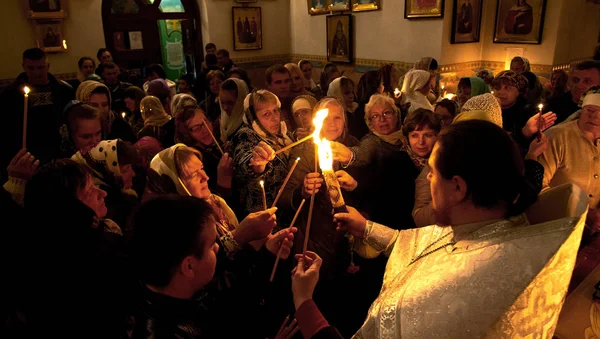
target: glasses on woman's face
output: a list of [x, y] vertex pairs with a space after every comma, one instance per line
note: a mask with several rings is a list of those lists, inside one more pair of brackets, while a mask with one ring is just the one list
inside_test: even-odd
[[193, 133], [198, 133], [204, 129], [206, 127], [204, 123], [200, 124], [199, 124], [189, 127], [190, 132]]
[[394, 113], [390, 111], [385, 111], [380, 114], [375, 114], [371, 115], [369, 119], [372, 121], [386, 120], [392, 117], [393, 117]]

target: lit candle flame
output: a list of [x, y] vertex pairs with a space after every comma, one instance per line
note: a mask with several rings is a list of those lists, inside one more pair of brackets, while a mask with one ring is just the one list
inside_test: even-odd
[[444, 90], [445, 86], [443, 85], [442, 84], [441, 89]]
[[451, 93], [450, 93], [446, 95], [445, 98], [450, 100], [454, 100], [453, 99], [455, 96], [455, 94]]
[[65, 50], [67, 49], [67, 45], [66, 40], [64, 40], [62, 41], [63, 47]]
[[262, 179], [259, 183], [261, 187], [264, 187], [264, 182]]
[[295, 160], [298, 161], [300, 160], [300, 157], [299, 157]]
[[543, 104], [539, 103], [541, 104], [538, 105], [539, 111], [542, 111], [543, 107]]
[[491, 91], [491, 94], [494, 95], [494, 91]]
[[29, 96], [28, 95], [30, 91], [29, 87], [25, 86], [23, 90], [25, 94], [25, 96]]
[[126, 112], [123, 112], [121, 113], [123, 120], [126, 116]]
[[398, 96], [400, 94], [400, 90], [397, 88], [395, 88], [394, 92], [395, 96]]
[[325, 138], [320, 137], [322, 127], [324, 119], [328, 116], [328, 109], [322, 109], [317, 112], [313, 122], [315, 129], [313, 133], [313, 138], [315, 143], [318, 147], [319, 166], [323, 171], [328, 170], [332, 170], [333, 166], [332, 150], [331, 149], [330, 142]]

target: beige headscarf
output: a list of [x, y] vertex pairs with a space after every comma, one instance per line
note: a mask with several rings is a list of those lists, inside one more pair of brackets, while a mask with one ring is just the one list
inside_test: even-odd
[[140, 109], [142, 116], [144, 120], [144, 126], [162, 126], [172, 118], [166, 113], [162, 104], [158, 98], [150, 95], [143, 98], [140, 103]]
[[468, 120], [483, 120], [491, 122], [502, 128], [503, 124], [502, 115], [502, 110], [496, 98], [490, 93], [483, 94], [473, 97], [464, 104], [460, 113], [454, 118], [453, 123]]
[[[92, 92], [99, 88], [103, 88], [106, 93], [108, 97], [108, 103], [110, 108], [111, 106], [112, 101], [111, 92], [107, 86], [97, 81], [93, 80], [87, 80], [80, 84], [76, 91], [76, 100], [80, 101], [86, 104], [90, 104], [90, 99]], [[102, 129], [105, 136], [110, 134], [113, 121], [116, 119], [116, 115], [109, 108], [109, 113], [107, 117], [103, 116], [102, 123]]]
[[430, 66], [433, 60], [433, 58], [431, 57], [424, 57], [422, 58], [414, 64], [413, 69], [416, 70], [421, 70], [428, 71], [429, 73]]
[[402, 92], [405, 96], [404, 102], [408, 101], [412, 104], [409, 109], [409, 113], [419, 108], [424, 108], [433, 111], [434, 108], [429, 101], [426, 96], [417, 91], [423, 88], [427, 83], [431, 77], [431, 73], [427, 71], [421, 70], [411, 70], [405, 75], [404, 80], [402, 87]]
[[346, 79], [351, 80], [345, 76], [341, 76], [333, 80], [330, 84], [328, 88], [327, 96], [331, 96], [337, 98], [341, 102], [343, 107], [345, 111], [354, 112], [358, 106], [358, 103], [354, 102], [352, 103], [352, 107], [347, 107], [343, 94], [342, 83], [342, 79]]
[[[267, 131], [260, 123], [256, 115], [255, 109], [250, 109], [251, 100], [254, 100], [254, 93], [249, 93], [244, 100], [244, 111], [243, 122], [247, 124], [263, 140], [271, 144], [275, 151], [293, 143], [293, 142], [287, 133], [287, 126], [283, 119], [280, 123], [280, 134], [275, 135]], [[277, 108], [281, 108], [281, 103], [277, 97], [273, 94], [265, 90], [259, 90], [259, 91], [264, 91], [272, 94], [276, 101]], [[288, 150], [282, 153], [287, 157], [290, 151]], [[254, 103], [251, 104], [254, 108]]]
[[197, 106], [197, 101], [193, 96], [184, 93], [180, 93], [173, 96], [171, 103], [171, 116], [175, 117], [184, 110], [184, 108], [191, 106]]
[[244, 116], [244, 100], [248, 94], [249, 91], [246, 82], [240, 79], [231, 78], [223, 82], [234, 81], [237, 87], [237, 98], [231, 115], [228, 115], [221, 105], [220, 100], [219, 103], [221, 112], [220, 127], [221, 140], [224, 144], [238, 129], [242, 125]]

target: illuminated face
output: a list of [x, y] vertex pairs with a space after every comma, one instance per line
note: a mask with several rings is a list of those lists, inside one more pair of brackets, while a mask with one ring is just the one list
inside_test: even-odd
[[471, 87], [469, 86], [460, 86], [458, 90], [457, 99], [460, 106], [462, 107], [466, 101], [468, 101], [471, 97]]
[[583, 109], [579, 120], [578, 125], [582, 131], [586, 131], [594, 134], [595, 135], [600, 135], [600, 106], [596, 105], [586, 105]]
[[386, 104], [387, 105], [377, 105], [373, 107], [369, 113], [369, 119], [374, 131], [380, 134], [384, 135], [388, 135], [399, 130], [398, 117], [394, 110], [390, 106]]
[[92, 179], [88, 174], [86, 184], [77, 193], [77, 198], [87, 206], [93, 210], [98, 218], [102, 218], [106, 216], [107, 212], [107, 208], [104, 200], [106, 196], [106, 192], [100, 189], [95, 186]]
[[328, 140], [333, 141], [337, 139], [342, 136], [344, 129], [344, 117], [345, 113], [342, 107], [337, 104], [331, 104], [327, 106], [329, 110], [327, 117], [323, 121], [322, 133], [324, 137]]
[[408, 135], [409, 143], [411, 148], [414, 153], [421, 157], [428, 157], [431, 153], [434, 146], [437, 140], [437, 133], [432, 129], [428, 127], [421, 128], [423, 129], [410, 131]]
[[571, 86], [571, 92], [573, 100], [578, 105], [582, 97], [592, 86], [600, 85], [600, 72], [596, 69], [589, 69], [587, 70], [573, 70], [570, 76]]
[[517, 88], [513, 86], [508, 85], [504, 83], [500, 83], [494, 87], [494, 95], [498, 100], [500, 104], [501, 108], [505, 109], [513, 106], [516, 102], [519, 96], [519, 92]]
[[312, 129], [312, 125], [313, 125], [312, 121], [313, 117], [312, 110], [310, 109], [304, 108], [306, 109], [300, 109], [296, 111], [293, 115], [296, 125], [308, 130]]
[[210, 146], [214, 142], [210, 134], [208, 128], [212, 133], [212, 124], [207, 120], [205, 114], [200, 110], [196, 110], [194, 116], [186, 122], [186, 127], [187, 127], [191, 137], [196, 143], [206, 146]]
[[257, 118], [260, 123], [269, 133], [274, 134], [279, 134], [281, 126], [280, 125], [281, 121], [280, 110], [276, 104], [270, 103], [265, 103], [256, 107], [256, 114]]
[[109, 114], [110, 108], [110, 104], [107, 95], [103, 93], [95, 93], [90, 96], [88, 104], [93, 107], [100, 109], [101, 111], [104, 115], [102, 116], [107, 117]]
[[96, 145], [101, 141], [102, 135], [102, 127], [99, 119], [78, 119], [76, 122], [76, 126], [75, 131], [73, 131], [72, 139], [73, 139], [75, 149], [79, 150], [83, 149], [87, 147], [92, 147]]
[[80, 69], [83, 75], [85, 76], [89, 75], [94, 74], [95, 68], [93, 61], [89, 60], [85, 60], [83, 63], [82, 67]]
[[237, 96], [235, 91], [230, 91], [221, 89], [219, 93], [219, 98], [221, 105], [223, 109], [229, 117], [232, 114], [237, 100]]
[[272, 73], [271, 82], [268, 86], [268, 90], [275, 94], [279, 98], [285, 98], [290, 95], [290, 91], [291, 79], [290, 75], [287, 71], [286, 73]]
[[197, 156], [191, 156], [185, 163], [181, 165], [182, 173], [180, 173], [181, 179], [192, 196], [203, 199], [209, 198], [211, 194], [208, 185], [209, 178], [204, 169], [202, 161]]

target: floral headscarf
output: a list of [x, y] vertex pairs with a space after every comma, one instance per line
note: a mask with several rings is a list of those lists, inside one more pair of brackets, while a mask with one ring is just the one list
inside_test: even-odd
[[461, 112], [454, 118], [453, 123], [466, 120], [483, 120], [491, 122], [502, 128], [503, 124], [502, 115], [502, 110], [496, 98], [492, 94], [489, 93], [481, 95], [470, 98], [463, 106]]
[[511, 63], [515, 61], [523, 63], [523, 72], [529, 72], [531, 68], [530, 65], [530, 63], [528, 59], [524, 57], [516, 56], [511, 61]]
[[504, 80], [508, 81], [509, 85], [515, 87], [522, 93], [528, 88], [528, 81], [526, 77], [521, 74], [515, 72], [510, 70], [506, 70], [501, 72], [494, 78], [494, 83], [500, 82], [498, 81]]

